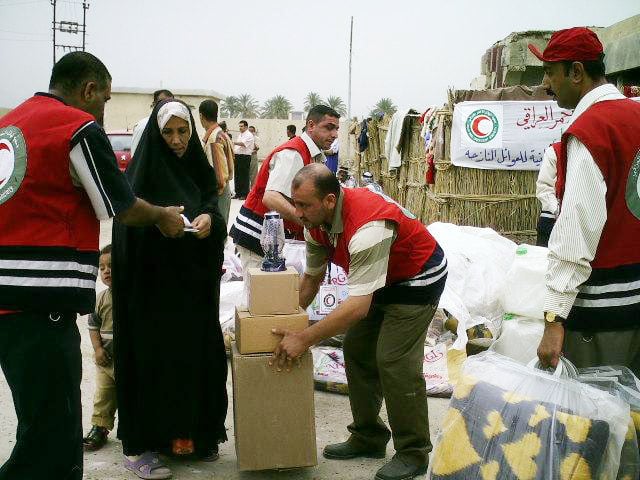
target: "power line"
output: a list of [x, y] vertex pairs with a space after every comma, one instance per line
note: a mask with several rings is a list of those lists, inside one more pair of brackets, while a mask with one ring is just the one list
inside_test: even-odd
[[[56, 64], [56, 49], [59, 48], [65, 52], [80, 51], [84, 51], [86, 43], [86, 13], [89, 7], [88, 1], [82, 0], [82, 22], [66, 20], [56, 20], [56, 9], [58, 1], [71, 4], [67, 5], [67, 12], [70, 12], [70, 5], [76, 6], [79, 4], [78, 3], [65, 0], [50, 0], [53, 7], [53, 20], [52, 24], [53, 40], [53, 63]], [[56, 32], [59, 32], [67, 34], [82, 34], [81, 45], [59, 44], [56, 43]]]
[[22, 2], [18, 2], [14, 1], [13, 3], [0, 3], [0, 7], [11, 6], [18, 6], [34, 4], [39, 3], [43, 3], [49, 0], [27, 0], [29, 1]]
[[19, 42], [47, 42], [47, 43], [51, 40], [47, 39], [34, 39], [14, 38], [0, 38], [0, 40], [10, 42], [8, 41]]
[[38, 36], [48, 36], [50, 35], [45, 33], [29, 32], [24, 32], [5, 30], [0, 30], [0, 33], [6, 33], [19, 35]]

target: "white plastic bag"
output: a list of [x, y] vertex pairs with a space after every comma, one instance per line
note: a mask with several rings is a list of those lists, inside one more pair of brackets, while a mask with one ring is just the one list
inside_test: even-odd
[[484, 480], [488, 478], [504, 480], [527, 479], [531, 480], [616, 478], [622, 448], [629, 424], [629, 406], [619, 398], [573, 379], [564, 378], [525, 366], [494, 352], [488, 351], [468, 358], [463, 369], [463, 376], [456, 386], [430, 464], [429, 476], [434, 480]]
[[512, 359], [524, 365], [532, 358], [536, 356], [538, 347], [544, 331], [544, 321], [507, 314], [503, 319], [501, 331], [499, 336], [492, 344], [489, 349]]
[[464, 351], [455, 350], [445, 343], [438, 343], [434, 346], [424, 346], [423, 369], [423, 374], [426, 386], [427, 396], [446, 397], [450, 396], [453, 391], [454, 386], [460, 375], [461, 368], [466, 355]]
[[502, 290], [505, 276], [512, 263], [516, 244], [510, 240], [501, 236], [492, 229], [460, 226], [447, 223], [436, 222], [428, 226], [428, 230], [436, 239], [444, 251], [448, 262], [448, 275], [444, 291], [439, 302], [439, 307], [445, 309], [458, 320], [457, 338], [453, 348], [464, 350], [467, 340], [466, 330], [476, 325], [486, 324], [495, 339], [498, 335], [502, 316], [504, 311], [500, 302], [499, 294]]
[[285, 259], [286, 266], [294, 267], [301, 276], [303, 274], [306, 268], [306, 247], [304, 241], [290, 240], [286, 240], [283, 250], [283, 255]]
[[518, 247], [515, 252], [515, 257], [505, 279], [504, 287], [500, 295], [502, 306], [505, 312], [521, 316], [542, 320], [544, 312], [545, 282], [545, 276], [547, 268], [547, 262], [548, 248], [523, 244]]

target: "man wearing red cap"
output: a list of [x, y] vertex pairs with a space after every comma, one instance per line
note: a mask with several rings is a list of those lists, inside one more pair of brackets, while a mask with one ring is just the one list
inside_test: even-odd
[[640, 105], [623, 97], [614, 86], [607, 83], [604, 75], [603, 48], [595, 33], [586, 28], [573, 28], [554, 32], [543, 54], [531, 44], [528, 48], [542, 61], [545, 74], [543, 83], [562, 108], [574, 109], [571, 126], [563, 135], [557, 166], [557, 194], [560, 201], [560, 212], [549, 241], [549, 258], [545, 303], [545, 332], [538, 348], [538, 356], [544, 366], [556, 366], [562, 352], [579, 367], [602, 365], [625, 365], [640, 375]]

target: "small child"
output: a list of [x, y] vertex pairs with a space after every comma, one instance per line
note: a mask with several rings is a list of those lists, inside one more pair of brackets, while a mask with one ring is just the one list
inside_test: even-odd
[[108, 288], [98, 295], [94, 314], [89, 316], [88, 327], [93, 348], [95, 353], [96, 373], [96, 389], [94, 397], [94, 409], [92, 419], [92, 427], [83, 440], [84, 451], [96, 451], [105, 445], [109, 431], [113, 429], [116, 409], [116, 388], [113, 361], [113, 329], [112, 310], [111, 245], [107, 245], [100, 251], [99, 264], [100, 277], [102, 281]]

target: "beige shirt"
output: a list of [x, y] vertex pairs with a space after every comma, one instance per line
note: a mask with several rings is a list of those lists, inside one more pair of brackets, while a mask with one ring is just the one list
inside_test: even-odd
[[[349, 242], [348, 249], [350, 257], [348, 280], [349, 296], [361, 296], [370, 294], [385, 286], [391, 246], [396, 238], [396, 227], [393, 222], [382, 220], [377, 220], [365, 224], [358, 229]], [[321, 275], [326, 271], [328, 260], [328, 253], [325, 247], [312, 238], [311, 234], [305, 229], [304, 234], [306, 242], [306, 273], [313, 276]], [[333, 245], [337, 245], [339, 236], [343, 234], [342, 207], [344, 197], [341, 193], [337, 203], [331, 227], [320, 227], [327, 231], [330, 240]]]

